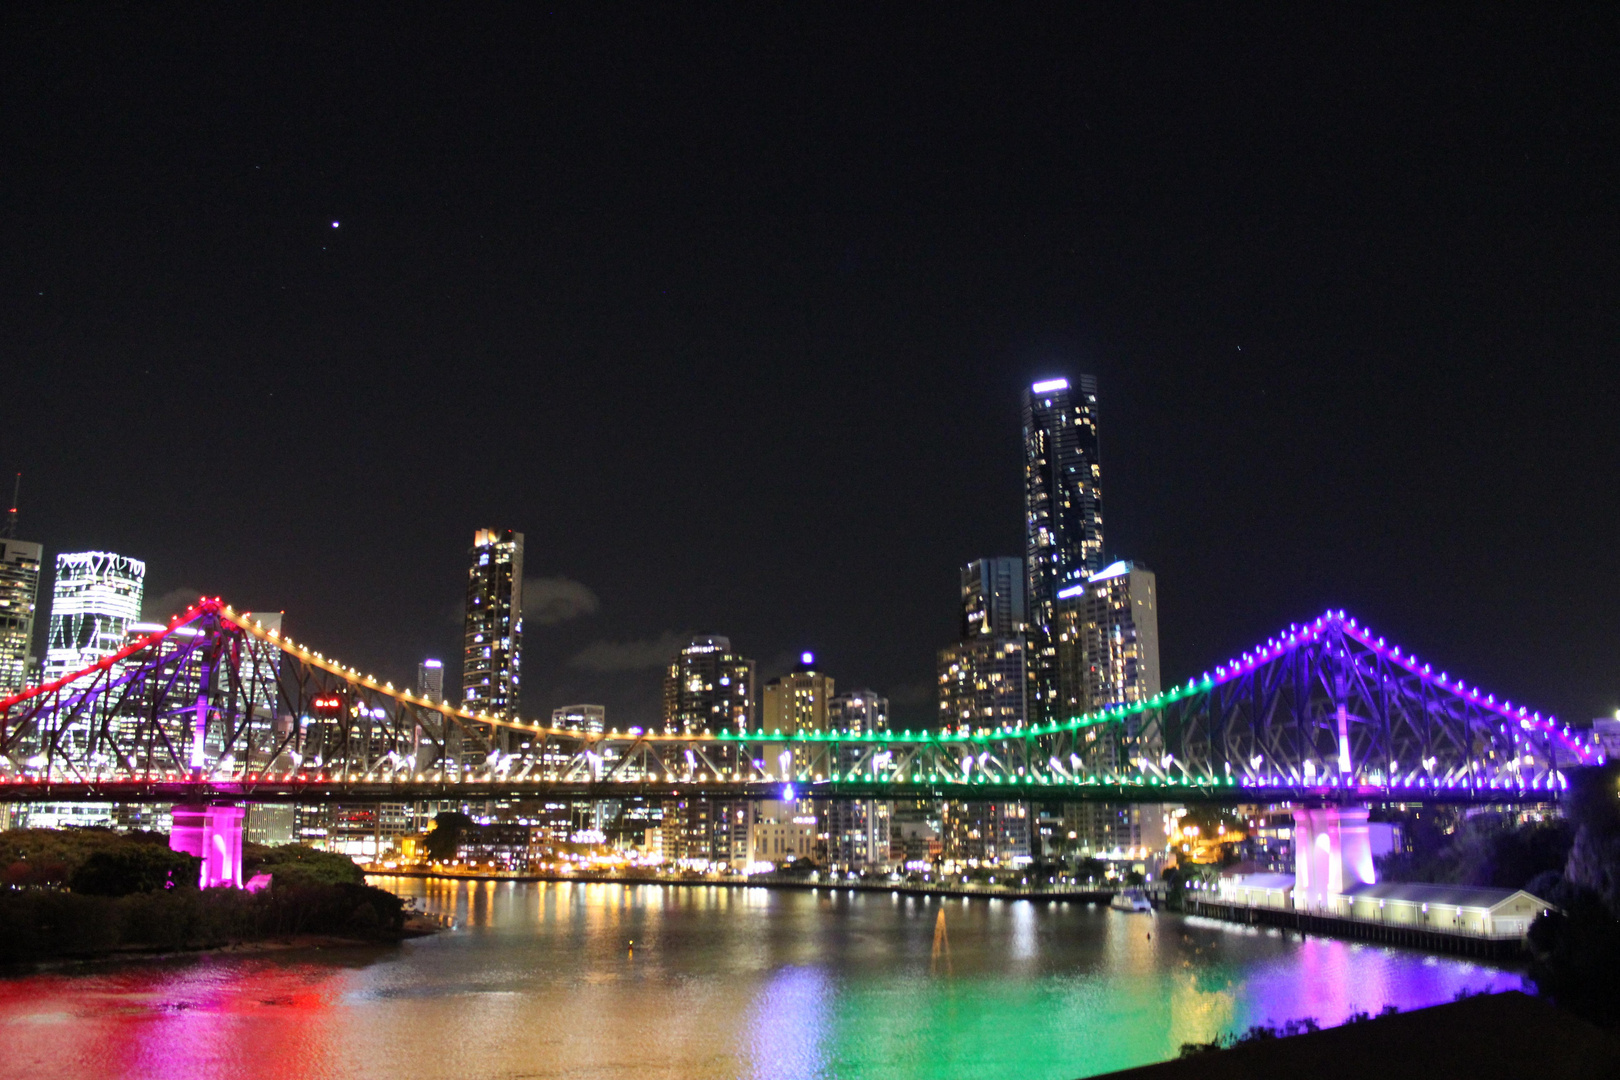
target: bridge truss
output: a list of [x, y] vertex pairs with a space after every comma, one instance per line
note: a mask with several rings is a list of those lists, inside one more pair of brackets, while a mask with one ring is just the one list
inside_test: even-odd
[[1602, 760], [1589, 736], [1440, 673], [1338, 612], [1327, 613], [1168, 693], [1047, 724], [937, 731], [663, 733], [632, 728], [597, 734], [508, 721], [394, 688], [279, 635], [215, 599], [203, 599], [165, 626], [86, 670], [0, 700], [0, 801], [81, 800], [393, 801], [569, 796], [620, 799], [638, 796], [795, 797], [1068, 801], [1542, 801], [1567, 787], [1563, 769]]

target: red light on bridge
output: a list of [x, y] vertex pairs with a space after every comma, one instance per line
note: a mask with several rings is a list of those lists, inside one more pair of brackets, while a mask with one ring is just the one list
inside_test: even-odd
[[344, 698], [340, 695], [331, 694], [327, 695], [318, 695], [312, 698], [310, 704], [310, 712], [315, 716], [328, 719], [337, 718], [342, 712], [344, 705]]

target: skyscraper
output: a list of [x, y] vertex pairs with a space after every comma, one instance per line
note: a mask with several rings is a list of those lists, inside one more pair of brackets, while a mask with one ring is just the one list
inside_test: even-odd
[[1024, 571], [1022, 561], [1013, 557], [975, 559], [961, 569], [961, 640], [938, 651], [939, 721], [941, 728], [1014, 726], [1026, 719], [1026, 667]]
[[1015, 557], [981, 558], [967, 564], [961, 571], [962, 637], [964, 641], [979, 637], [1010, 637], [1022, 634], [1027, 619], [1025, 600], [1026, 576], [1024, 561]]
[[1016, 726], [1026, 718], [1025, 643], [1020, 637], [1004, 638], [976, 638], [946, 646], [938, 652], [938, 690], [939, 722], [941, 729]]
[[520, 701], [522, 632], [523, 534], [508, 530], [479, 529], [471, 550], [464, 625], [463, 707], [473, 712], [485, 712], [504, 719], [517, 719]]
[[1057, 594], [1101, 569], [1103, 544], [1097, 423], [1097, 396], [1094, 376], [1080, 376], [1076, 388], [1063, 378], [1035, 382], [1025, 394], [1024, 409], [1026, 562], [1028, 619], [1028, 708], [1031, 719], [1044, 723], [1058, 715], [1058, 676], [1053, 620]]
[[[1123, 560], [1089, 576], [1084, 585], [1071, 585], [1058, 593], [1054, 618], [1061, 716], [1070, 717], [1153, 698], [1161, 691], [1157, 626], [1156, 577], [1149, 569]], [[1079, 848], [1095, 853], [1134, 852], [1163, 845], [1162, 806], [1085, 802], [1064, 807], [1064, 828], [1074, 835]], [[1118, 723], [1093, 727], [1077, 747], [1083, 771], [1099, 776], [1141, 768], [1143, 757], [1157, 758], [1160, 748], [1154, 728], [1144, 729], [1143, 718], [1132, 714]]]
[[31, 654], [42, 553], [42, 545], [16, 539], [18, 519], [19, 474], [14, 485], [14, 495], [5, 523], [0, 526], [0, 697], [20, 691], [29, 683]]
[[62, 553], [57, 556], [43, 679], [45, 683], [83, 669], [122, 649], [128, 627], [139, 619], [144, 587], [145, 566], [142, 561], [109, 552]]
[[1157, 619], [1156, 575], [1134, 562], [1120, 561], [1089, 577], [1084, 586], [1072, 586], [1058, 595], [1054, 627], [1058, 644], [1061, 696], [1072, 702], [1077, 714], [1149, 699], [1161, 691]]
[[733, 654], [729, 638], [717, 635], [704, 635], [693, 638], [669, 663], [664, 683], [664, 728], [667, 733], [696, 734], [722, 730], [740, 731], [754, 728], [754, 707], [755, 661]]
[[424, 659], [419, 663], [416, 690], [418, 695], [436, 702], [444, 700], [444, 673], [442, 661], [435, 659]]

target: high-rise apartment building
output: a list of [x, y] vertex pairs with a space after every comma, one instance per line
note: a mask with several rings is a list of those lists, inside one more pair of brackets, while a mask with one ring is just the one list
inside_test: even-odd
[[[1153, 698], [1161, 691], [1155, 575], [1144, 567], [1123, 560], [1089, 576], [1084, 584], [1071, 586], [1058, 593], [1054, 621], [1062, 715], [1068, 717]], [[1163, 807], [1153, 804], [1086, 803], [1064, 806], [1064, 826], [1079, 849], [1099, 856], [1141, 858], [1164, 845]], [[1143, 746], [1139, 719], [1131, 717], [1118, 724], [1096, 725], [1077, 746], [1084, 770], [1100, 776], [1139, 768], [1142, 755], [1157, 757], [1157, 748]]]
[[977, 559], [961, 570], [961, 640], [938, 651], [939, 724], [941, 728], [1014, 726], [1027, 718], [1027, 698], [1024, 579], [1021, 559], [1003, 557]]
[[113, 553], [92, 551], [57, 555], [43, 681], [48, 682], [88, 667], [122, 649], [128, 627], [139, 619], [144, 587], [145, 565], [142, 561]]
[[1058, 593], [1079, 584], [1102, 567], [1103, 536], [1098, 445], [1096, 380], [1091, 376], [1079, 376], [1077, 386], [1062, 378], [1037, 382], [1024, 394], [1023, 427], [1025, 458], [1025, 520], [1028, 627], [1028, 710], [1031, 719], [1042, 723], [1059, 715], [1057, 663], [1053, 624]]
[[1161, 690], [1157, 619], [1156, 577], [1149, 569], [1123, 560], [1060, 592], [1055, 605], [1053, 631], [1058, 663], [1061, 713], [1065, 719], [1115, 705], [1127, 704], [1156, 696]]
[[29, 681], [32, 646], [42, 554], [42, 545], [6, 536], [0, 539], [0, 697], [21, 691]]
[[767, 732], [822, 732], [830, 730], [829, 712], [836, 690], [834, 679], [825, 672], [817, 670], [812, 652], [804, 652], [792, 671], [768, 681], [764, 687], [761, 715], [761, 726]]
[[664, 683], [664, 728], [667, 733], [697, 734], [720, 730], [743, 731], [754, 727], [754, 706], [755, 662], [734, 653], [728, 638], [716, 635], [694, 637], [669, 663]]
[[1025, 643], [1020, 637], [1005, 638], [975, 638], [945, 647], [938, 652], [938, 688], [939, 724], [942, 729], [1016, 726], [1026, 718]]
[[471, 549], [465, 612], [462, 699], [464, 708], [506, 719], [517, 719], [521, 689], [523, 534], [507, 530], [479, 529]]
[[1025, 599], [1026, 577], [1024, 561], [1016, 557], [981, 558], [967, 564], [961, 571], [962, 637], [964, 641], [982, 637], [1014, 637], [1023, 634], [1027, 617]]
[[[880, 799], [836, 800], [824, 804], [823, 817], [828, 846], [828, 858], [835, 867], [854, 870], [888, 865], [890, 858], [891, 804]], [[889, 730], [889, 704], [886, 698], [869, 689], [856, 689], [834, 696], [828, 704], [828, 723], [831, 730], [848, 732], [858, 735]], [[847, 744], [841, 750], [840, 768], [846, 770], [859, 764], [864, 748], [859, 744]]]
[[828, 703], [828, 724], [830, 730], [861, 733], [889, 731], [889, 700], [869, 689], [855, 689], [832, 697]]

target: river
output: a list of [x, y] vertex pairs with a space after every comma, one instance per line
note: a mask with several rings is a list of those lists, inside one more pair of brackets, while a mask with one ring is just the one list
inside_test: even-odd
[[1174, 1057], [1180, 1044], [1263, 1023], [1311, 1016], [1326, 1026], [1391, 1003], [1403, 1010], [1451, 1000], [1460, 992], [1521, 988], [1519, 973], [1466, 960], [1167, 915], [1132, 915], [1067, 903], [895, 896], [891, 894], [667, 886], [446, 881], [374, 879], [458, 920], [456, 930], [394, 947], [362, 947], [98, 964], [0, 979], [0, 1053], [7, 1075], [49, 1078], [305, 1078], [423, 1080], [670, 1078], [1062, 1080]]

